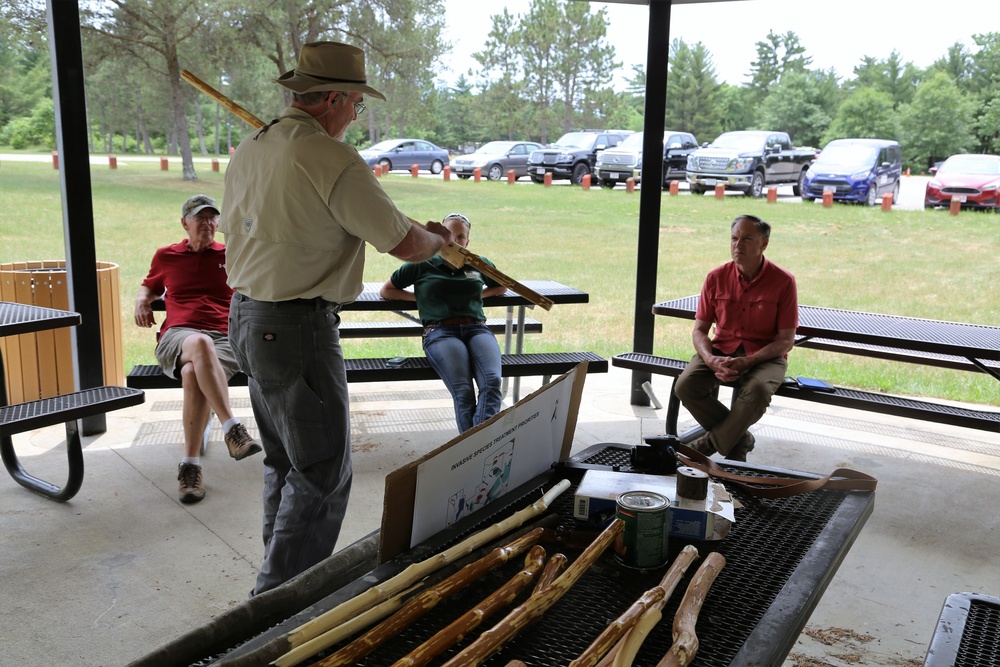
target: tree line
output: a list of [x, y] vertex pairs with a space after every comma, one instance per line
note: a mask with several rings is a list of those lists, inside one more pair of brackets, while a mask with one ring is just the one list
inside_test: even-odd
[[[618, 91], [611, 81], [623, 67], [607, 38], [608, 10], [566, 0], [533, 0], [525, 14], [495, 13], [487, 39], [473, 56], [477, 67], [449, 86], [436, 75], [452, 48], [443, 38], [443, 0], [304, 0], [282, 3], [259, 0], [99, 0], [85, 5], [81, 15], [91, 152], [180, 153], [186, 178], [195, 179], [192, 154], [223, 155], [251, 129], [181, 80], [180, 70], [188, 69], [263, 119], [271, 119], [290, 101], [288, 92], [270, 81], [294, 66], [302, 44], [321, 39], [353, 43], [366, 50], [369, 83], [386, 94], [389, 101], [369, 100], [369, 111], [352, 126], [345, 139], [361, 147], [390, 137], [417, 136], [456, 150], [503, 138], [550, 142], [569, 129], [600, 127], [640, 130], [643, 124], [645, 71], [636, 65]], [[807, 50], [794, 32], [770, 33], [756, 43], [756, 56], [747, 66], [747, 81], [737, 86], [718, 80], [711, 53], [703, 44], [674, 39], [669, 47], [665, 121], [668, 129], [694, 133], [703, 142], [727, 130], [770, 129], [787, 131], [798, 145], [820, 147], [835, 137], [874, 137], [899, 140], [906, 164], [920, 170], [956, 152], [1000, 152], [1000, 33], [974, 34], [974, 50], [956, 42], [927, 69], [903, 61], [895, 50], [887, 59], [863, 57], [849, 77], [813, 67]], [[49, 56], [43, 0], [25, 0], [0, 6], [0, 145], [52, 147], [55, 141]]]

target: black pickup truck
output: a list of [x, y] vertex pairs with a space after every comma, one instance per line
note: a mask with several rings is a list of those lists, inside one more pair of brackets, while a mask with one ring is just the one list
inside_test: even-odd
[[816, 156], [815, 150], [794, 149], [787, 133], [768, 131], [736, 131], [724, 133], [709, 145], [696, 150], [688, 157], [687, 180], [691, 194], [701, 194], [721, 183], [726, 189], [742, 191], [746, 196], [761, 197], [767, 186], [792, 184], [795, 196], [801, 195], [802, 183], [809, 167]]
[[584, 176], [592, 173], [598, 156], [602, 151], [617, 146], [633, 132], [621, 130], [585, 130], [566, 133], [556, 142], [541, 149], [533, 151], [528, 159], [527, 168], [528, 173], [533, 182], [542, 184], [546, 173], [551, 173], [553, 179], [569, 179], [573, 185], [580, 185]]

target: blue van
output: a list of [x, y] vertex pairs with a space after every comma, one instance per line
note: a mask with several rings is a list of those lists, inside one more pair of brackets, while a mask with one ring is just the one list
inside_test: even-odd
[[801, 194], [803, 201], [811, 201], [822, 196], [825, 191], [832, 191], [835, 200], [852, 201], [872, 206], [886, 193], [892, 193], [894, 203], [898, 202], [901, 172], [901, 151], [897, 141], [877, 139], [838, 139], [828, 143], [808, 170], [803, 182]]

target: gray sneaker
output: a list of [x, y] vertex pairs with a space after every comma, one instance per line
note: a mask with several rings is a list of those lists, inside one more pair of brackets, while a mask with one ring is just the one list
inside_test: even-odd
[[187, 504], [195, 503], [201, 501], [205, 496], [205, 492], [203, 480], [202, 469], [200, 465], [189, 463], [180, 463], [178, 467], [179, 493], [180, 502]]
[[231, 427], [224, 437], [224, 439], [230, 454], [234, 459], [239, 460], [245, 458], [261, 451], [261, 446], [249, 434], [243, 424], [237, 423]]

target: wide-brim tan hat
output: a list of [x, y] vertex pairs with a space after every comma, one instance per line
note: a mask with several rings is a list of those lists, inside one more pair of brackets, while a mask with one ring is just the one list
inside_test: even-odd
[[364, 53], [362, 49], [351, 45], [335, 42], [312, 42], [304, 45], [300, 51], [296, 68], [281, 75], [275, 82], [296, 93], [304, 93], [330, 90], [365, 93], [383, 100], [385, 96], [367, 84]]

